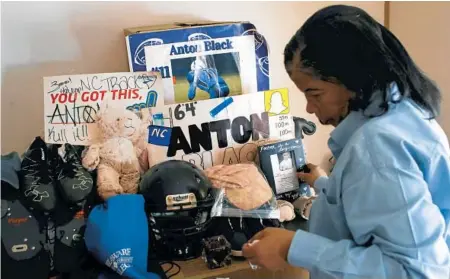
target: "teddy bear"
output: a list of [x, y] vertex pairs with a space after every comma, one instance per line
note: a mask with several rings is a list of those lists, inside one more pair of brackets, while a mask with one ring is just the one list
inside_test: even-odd
[[115, 195], [127, 193], [133, 194], [137, 192], [138, 185], [141, 175], [149, 168], [147, 146], [146, 140], [148, 133], [147, 127], [151, 124], [148, 110], [143, 108], [140, 112], [141, 118], [134, 112], [125, 108], [112, 107], [107, 105], [100, 108], [97, 113], [95, 121], [98, 127], [99, 137], [95, 142], [85, 149], [82, 159], [82, 163], [85, 168], [91, 171], [97, 168], [97, 190], [100, 197], [104, 200]]

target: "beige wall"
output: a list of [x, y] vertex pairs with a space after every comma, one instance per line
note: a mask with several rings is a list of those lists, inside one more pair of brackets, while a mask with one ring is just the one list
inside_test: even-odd
[[[322, 7], [340, 2], [174, 2], [70, 2], [2, 2], [2, 104], [1, 149], [3, 153], [14, 150], [23, 152], [35, 136], [43, 134], [43, 94], [42, 77], [65, 74], [128, 71], [125, 44], [122, 29], [128, 27], [204, 19], [221, 21], [228, 20], [244, 20], [252, 22], [268, 40], [270, 52], [271, 87], [289, 87], [292, 91], [297, 108], [294, 114], [316, 121], [315, 117], [306, 114], [303, 94], [298, 91], [286, 74], [283, 65], [283, 48], [294, 33], [311, 14]], [[326, 143], [331, 128], [319, 126], [316, 135], [307, 139], [308, 157], [311, 162], [319, 163], [327, 157]], [[362, 7], [382, 23], [384, 19], [384, 2], [352, 2], [351, 4]]]
[[450, 16], [450, 2], [390, 2], [389, 24], [390, 29], [402, 42], [410, 54], [416, 62], [429, 77], [436, 81], [442, 92], [443, 99], [439, 121], [446, 132], [447, 136], [450, 137]]

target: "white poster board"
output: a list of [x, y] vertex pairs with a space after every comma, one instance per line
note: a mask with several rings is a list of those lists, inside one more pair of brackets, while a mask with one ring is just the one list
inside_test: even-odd
[[75, 145], [88, 145], [97, 139], [98, 134], [95, 119], [96, 113], [104, 101], [136, 111], [148, 107], [159, 106], [163, 104], [163, 90], [160, 72], [143, 72], [125, 73], [109, 73], [44, 77], [44, 110], [45, 132], [45, 142], [52, 144], [62, 144], [67, 143]]
[[287, 88], [254, 93], [237, 96], [150, 108], [154, 123], [149, 128], [149, 164], [152, 166], [163, 161], [175, 159], [189, 161], [201, 168], [205, 169], [213, 165], [252, 162], [257, 162], [258, 142], [278, 139], [282, 140], [294, 138], [295, 134], [293, 121], [290, 113], [289, 94]]
[[257, 61], [255, 51], [255, 39], [253, 35], [241, 36], [192, 41], [177, 43], [145, 46], [146, 67], [148, 71], [161, 71], [165, 93], [165, 105], [180, 103], [253, 93], [258, 91], [257, 74]]

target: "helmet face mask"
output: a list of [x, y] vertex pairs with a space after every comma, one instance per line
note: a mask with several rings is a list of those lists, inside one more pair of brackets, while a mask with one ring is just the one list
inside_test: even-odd
[[139, 191], [144, 197], [146, 201], [146, 210], [149, 220], [149, 227], [152, 249], [150, 257], [156, 257], [160, 260], [172, 261], [185, 260], [200, 257], [202, 250], [201, 242], [207, 231], [211, 222], [210, 212], [215, 200], [216, 191], [202, 171], [192, 164], [188, 162], [176, 160], [171, 160], [153, 166], [143, 177], [139, 186]]
[[149, 223], [154, 245], [154, 250], [160, 260], [165, 260], [169, 261], [178, 260], [187, 260], [199, 257], [201, 254], [201, 241], [205, 236], [211, 222], [210, 211], [208, 208], [195, 208], [190, 210], [178, 211], [171, 215], [161, 215], [158, 213], [150, 213], [149, 218]]

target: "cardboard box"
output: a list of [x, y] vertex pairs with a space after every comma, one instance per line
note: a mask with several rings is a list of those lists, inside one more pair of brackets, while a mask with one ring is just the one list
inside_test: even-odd
[[[265, 38], [258, 33], [254, 25], [248, 22], [196, 22], [194, 23], [178, 23], [154, 26], [131, 28], [125, 29], [126, 42], [130, 71], [134, 72], [150, 70], [155, 71], [160, 71], [163, 78], [172, 80], [177, 83], [177, 80], [173, 80], [173, 73], [166, 67], [169, 65], [161, 65], [160, 61], [151, 61], [146, 55], [145, 47], [147, 47], [170, 44], [177, 44], [177, 46], [182, 46], [180, 44], [201, 40], [218, 40], [222, 43], [228, 39], [235, 37], [248, 36], [252, 36], [254, 43], [251, 47], [254, 51], [254, 56], [245, 55], [238, 59], [249, 59], [254, 61], [246, 61], [245, 65], [253, 64], [253, 67], [246, 65], [246, 71], [250, 68], [253, 72], [244, 72], [249, 77], [241, 78], [246, 84], [246, 80], [254, 80], [254, 85], [249, 86], [242, 88], [245, 93], [249, 93], [268, 90], [270, 89], [269, 78], [269, 71], [268, 48]], [[168, 103], [177, 103], [175, 99], [167, 95]], [[177, 102], [181, 102], [192, 101], [187, 99]], [[205, 94], [202, 100], [208, 96]], [[242, 63], [235, 63], [238, 66]]]

